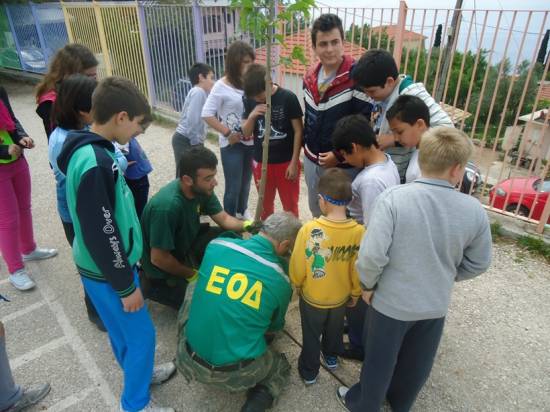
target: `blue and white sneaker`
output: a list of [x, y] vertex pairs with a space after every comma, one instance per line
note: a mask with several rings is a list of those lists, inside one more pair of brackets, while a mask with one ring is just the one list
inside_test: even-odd
[[335, 370], [338, 366], [338, 359], [336, 356], [332, 356], [326, 355], [322, 352], [321, 353], [321, 362], [330, 370]]
[[309, 386], [315, 384], [317, 381], [318, 375], [315, 376], [315, 377], [311, 379], [307, 379], [303, 377], [302, 378], [303, 381], [306, 386]]

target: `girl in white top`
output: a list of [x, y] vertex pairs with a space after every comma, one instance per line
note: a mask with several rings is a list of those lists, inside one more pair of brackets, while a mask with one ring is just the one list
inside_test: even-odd
[[250, 64], [254, 62], [255, 56], [254, 49], [247, 43], [240, 41], [235, 41], [229, 46], [225, 61], [225, 75], [215, 83], [203, 107], [201, 116], [207, 124], [218, 132], [225, 181], [224, 206], [225, 211], [231, 215], [239, 217], [245, 217], [252, 173], [253, 136], [243, 136], [241, 128], [241, 121], [244, 108], [243, 103], [242, 76]]

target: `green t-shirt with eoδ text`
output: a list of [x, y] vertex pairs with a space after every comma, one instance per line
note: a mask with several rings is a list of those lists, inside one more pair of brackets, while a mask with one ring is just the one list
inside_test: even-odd
[[292, 294], [292, 289], [281, 258], [276, 254], [271, 242], [260, 234], [246, 240], [220, 237], [212, 241], [206, 249], [193, 295], [189, 313], [189, 318], [184, 330], [189, 345], [201, 358], [216, 366], [232, 364], [242, 360], [255, 359], [263, 355], [268, 347], [264, 336], [267, 331], [278, 331], [284, 327], [286, 311]]
[[179, 261], [185, 264], [186, 257], [189, 253], [199, 233], [201, 215], [214, 215], [224, 210], [215, 194], [209, 196], [197, 195], [191, 199], [187, 198], [181, 190], [180, 180], [176, 179], [164, 187], [148, 201], [141, 218], [144, 246], [142, 260], [142, 265], [145, 272], [150, 278], [165, 279], [172, 276], [151, 263], [151, 249], [155, 248], [169, 251]]

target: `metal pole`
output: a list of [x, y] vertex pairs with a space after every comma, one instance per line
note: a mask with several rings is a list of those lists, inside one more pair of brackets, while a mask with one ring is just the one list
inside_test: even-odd
[[197, 62], [205, 62], [206, 57], [205, 55], [204, 38], [204, 34], [202, 22], [202, 12], [197, 0], [194, 0], [192, 4], [193, 16], [193, 25], [195, 41], [195, 53]]
[[452, 56], [452, 53], [454, 53], [453, 47], [456, 41], [457, 35], [457, 30], [458, 24], [462, 9], [463, 0], [456, 0], [455, 8], [451, 22], [451, 26], [449, 30], [448, 39], [446, 46], [444, 50], [443, 61], [443, 65], [440, 76], [439, 81], [434, 94], [435, 101], [439, 103], [441, 101], [443, 94], [447, 76]]
[[[401, 0], [399, 5], [398, 24], [397, 22], [398, 29], [395, 37], [395, 41], [393, 55], [395, 61], [399, 71], [401, 61], [403, 45], [403, 41], [406, 22], [407, 6], [405, 1]], [[379, 36], [379, 42], [382, 36], [381, 32]], [[388, 47], [389, 45], [389, 38], [388, 40]]]
[[29, 6], [33, 19], [37, 33], [40, 45], [43, 53], [45, 66], [47, 67], [49, 61], [49, 57], [46, 44], [41, 27], [39, 23], [39, 18], [35, 8], [37, 6], [33, 3], [29, 1]]

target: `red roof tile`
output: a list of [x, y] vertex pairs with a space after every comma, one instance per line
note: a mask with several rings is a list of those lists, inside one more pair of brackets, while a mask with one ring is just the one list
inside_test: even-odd
[[[390, 39], [395, 39], [396, 35], [399, 30], [397, 25], [385, 25], [381, 26], [378, 26], [371, 29], [373, 33], [377, 33], [385, 30], [387, 34]], [[404, 34], [403, 39], [404, 41], [423, 40], [427, 38], [427, 37], [420, 33], [415, 32], [408, 30], [404, 30]]]

